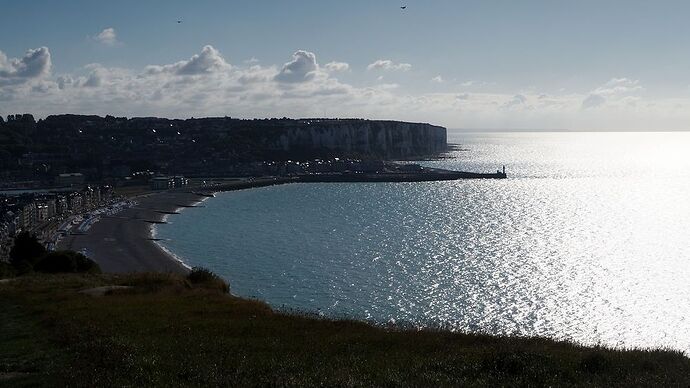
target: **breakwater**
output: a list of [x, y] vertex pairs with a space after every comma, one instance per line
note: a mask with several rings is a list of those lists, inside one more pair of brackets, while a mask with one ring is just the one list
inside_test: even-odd
[[420, 172], [390, 173], [385, 172], [375, 173], [330, 173], [302, 175], [287, 177], [274, 177], [252, 178], [244, 180], [238, 180], [210, 185], [190, 191], [192, 194], [202, 197], [208, 197], [213, 196], [213, 192], [231, 191], [293, 183], [330, 183], [347, 182], [352, 183], [363, 182], [421, 182], [475, 179], [507, 179], [506, 171], [493, 173], [480, 173], [456, 171], [432, 168], [428, 168]]

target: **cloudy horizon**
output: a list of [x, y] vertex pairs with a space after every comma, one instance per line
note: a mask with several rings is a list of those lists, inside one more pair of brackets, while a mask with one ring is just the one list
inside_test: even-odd
[[[492, 55], [478, 52], [473, 60], [461, 48], [430, 58], [420, 54], [420, 47], [387, 49], [388, 34], [369, 31], [370, 40], [361, 42], [362, 53], [336, 41], [330, 47], [299, 30], [282, 40], [290, 47], [278, 47], [274, 42], [265, 47], [266, 37], [250, 37], [235, 49], [223, 36], [209, 32], [184, 43], [185, 49], [177, 48], [170, 37], [152, 35], [140, 38], [142, 25], [125, 21], [116, 15], [69, 27], [74, 36], [82, 36], [69, 44], [52, 38], [47, 30], [31, 31], [31, 39], [0, 38], [0, 114], [31, 113], [39, 117], [62, 113], [183, 118], [208, 116], [257, 117], [353, 117], [428, 122], [452, 128], [611, 130], [690, 130], [690, 79], [667, 85], [658, 80], [656, 73], [640, 70], [625, 61], [630, 49], [619, 49], [620, 58], [612, 57], [606, 66], [587, 71], [587, 59], [582, 60], [582, 69], [566, 69], [570, 63], [542, 64], [557, 58], [534, 58], [533, 69], [503, 66], [487, 59]], [[425, 17], [440, 16], [443, 7], [453, 7], [445, 0], [426, 5], [419, 3], [400, 13], [394, 2], [370, 7], [378, 12], [390, 12], [381, 27], [399, 28], [400, 18], [413, 18], [416, 12]], [[690, 57], [669, 54], [650, 63], [662, 65], [669, 76], [690, 64]], [[213, 29], [215, 24], [163, 16], [167, 28]], [[456, 63], [485, 60], [487, 71], [457, 69]], [[447, 41], [432, 34], [421, 43], [453, 48], [452, 36]], [[497, 37], [478, 36], [479, 44], [495, 49]], [[11, 22], [11, 11], [21, 11], [21, 4], [11, 4], [5, 21]], [[640, 44], [639, 50], [650, 50], [657, 42], [650, 40]], [[524, 43], [526, 52], [545, 42]], [[638, 4], [627, 8], [635, 15], [643, 11]], [[505, 47], [520, 62], [527, 59]], [[552, 47], [545, 56], [562, 55]], [[605, 28], [589, 20], [589, 29]], [[557, 30], [563, 40], [572, 32]], [[364, 11], [368, 5], [356, 3], [353, 7]], [[259, 11], [244, 4], [244, 12]], [[179, 14], [194, 15], [189, 9]], [[527, 2], [536, 6], [544, 2]], [[669, 66], [672, 57], [678, 61]]]

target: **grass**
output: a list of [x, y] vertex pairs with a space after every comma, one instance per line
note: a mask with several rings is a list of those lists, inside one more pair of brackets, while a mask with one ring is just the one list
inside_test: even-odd
[[[19, 386], [123, 386], [505, 386], [690, 386], [690, 360], [676, 351], [621, 351], [583, 347], [548, 340], [457, 334], [447, 332], [387, 330], [352, 321], [332, 321], [275, 313], [263, 303], [235, 298], [216, 288], [197, 285], [182, 277], [157, 274], [117, 276], [119, 275], [35, 275], [0, 284], [0, 385]], [[90, 297], [77, 291], [105, 285], [129, 285], [135, 288], [110, 293], [102, 297]]]
[[16, 276], [16, 271], [13, 266], [8, 263], [1, 261], [0, 262], [0, 279], [6, 278], [10, 278]]

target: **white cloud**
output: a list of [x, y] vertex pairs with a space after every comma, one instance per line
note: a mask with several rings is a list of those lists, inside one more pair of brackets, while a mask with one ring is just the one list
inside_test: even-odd
[[408, 63], [396, 63], [391, 60], [384, 60], [380, 59], [368, 65], [367, 68], [369, 70], [401, 71], [409, 71], [412, 67], [412, 65]]
[[83, 82], [83, 86], [90, 87], [98, 87], [102, 86], [103, 82], [103, 78], [102, 73], [103, 72], [94, 70], [88, 77], [84, 83]]
[[232, 67], [223, 57], [220, 52], [210, 45], [205, 45], [200, 53], [194, 55], [188, 60], [184, 61], [180, 61], [176, 63], [167, 65], [155, 65], [147, 66], [146, 71], [148, 74], [171, 73], [179, 75], [199, 75], [217, 73], [230, 71]]
[[517, 94], [512, 97], [509, 101], [505, 102], [502, 106], [503, 109], [514, 109], [518, 107], [523, 110], [526, 105], [527, 107], [528, 99], [526, 96], [521, 94]]
[[334, 62], [327, 63], [324, 67], [327, 71], [332, 72], [345, 72], [350, 70], [350, 67], [348, 63], [342, 62]]
[[293, 60], [284, 64], [280, 72], [275, 77], [276, 81], [288, 83], [296, 83], [309, 81], [315, 78], [319, 69], [318, 65], [316, 61], [316, 57], [314, 53], [302, 50], [299, 50], [293, 54]]
[[444, 81], [443, 77], [441, 75], [437, 75], [431, 79], [432, 82], [439, 83], [443, 83]]
[[460, 82], [460, 86], [465, 87], [471, 87], [478, 88], [495, 85], [495, 83], [494, 82], [490, 82], [473, 80], [469, 80], [461, 83]]
[[[142, 73], [131, 69], [113, 68], [91, 63], [80, 70], [81, 75], [65, 74], [28, 86], [16, 85], [6, 88], [0, 88], [0, 114], [17, 110], [27, 109], [39, 116], [63, 112], [128, 115], [163, 115], [175, 117], [214, 115], [229, 115], [246, 117], [265, 116], [319, 116], [327, 113], [336, 117], [338, 108], [358, 100], [356, 96], [361, 90], [340, 82], [319, 67], [314, 53], [299, 51], [294, 54], [292, 60], [282, 67], [253, 65], [248, 67], [233, 66], [225, 60], [220, 52], [211, 46], [206, 46], [190, 59], [169, 64], [147, 66]], [[3, 57], [3, 65], [10, 62]]]
[[601, 95], [617, 95], [639, 91], [645, 89], [640, 85], [638, 80], [633, 80], [626, 78], [613, 78], [602, 86], [596, 89], [593, 93]]
[[383, 79], [359, 86], [344, 83], [332, 77], [327, 65], [319, 66], [316, 54], [306, 51], [297, 51], [285, 65], [231, 65], [220, 52], [211, 46], [204, 46], [199, 53], [179, 62], [149, 66], [143, 71], [89, 64], [70, 74], [51, 75], [50, 51], [46, 48], [32, 49], [21, 59], [10, 59], [0, 52], [0, 114], [31, 112], [40, 117], [50, 114], [69, 112], [100, 115], [190, 117], [226, 115], [237, 117], [310, 117], [317, 116], [340, 117], [358, 117], [430, 122], [453, 127], [480, 128], [552, 128], [595, 129], [608, 128], [645, 129], [681, 128], [690, 121], [690, 98], [651, 99], [643, 97], [640, 82], [618, 77], [594, 89], [568, 93], [564, 92], [546, 93], [535, 89], [509, 93], [465, 92], [462, 87], [443, 93], [429, 93], [415, 92], [392, 83], [383, 83]]
[[606, 98], [598, 94], [591, 94], [585, 98], [582, 103], [582, 107], [585, 109], [594, 108], [600, 107], [606, 103]]
[[28, 50], [22, 58], [8, 58], [4, 53], [0, 51], [0, 85], [7, 84], [23, 83], [33, 79], [37, 79], [49, 75], [52, 67], [51, 55], [47, 46]]
[[98, 34], [92, 37], [93, 40], [101, 44], [108, 46], [115, 46], [119, 43], [116, 32], [114, 28], [110, 27], [103, 30]]
[[621, 100], [633, 93], [644, 90], [638, 80], [633, 80], [626, 78], [612, 78], [608, 82], [592, 91], [590, 93], [582, 102], [582, 108], [585, 109], [599, 108], [607, 104], [607, 102]]

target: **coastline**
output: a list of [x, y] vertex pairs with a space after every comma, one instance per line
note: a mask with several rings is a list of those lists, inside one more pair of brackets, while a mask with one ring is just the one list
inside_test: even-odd
[[209, 198], [218, 192], [233, 191], [293, 183], [382, 182], [415, 182], [469, 179], [505, 179], [505, 173], [498, 172], [489, 174], [460, 172], [437, 169], [428, 169], [424, 172], [408, 173], [359, 174], [321, 174], [283, 178], [273, 177], [231, 181], [205, 187], [155, 192], [132, 198], [138, 204], [114, 215], [103, 217], [91, 227], [87, 233], [67, 236], [60, 241], [56, 249], [80, 251], [96, 261], [104, 272], [113, 273], [156, 272], [169, 272], [181, 274], [189, 272], [191, 268], [156, 239], [155, 225], [165, 223], [170, 215], [178, 214], [183, 209], [191, 208]]
[[189, 267], [179, 258], [155, 241], [154, 230], [155, 225], [166, 222], [167, 217], [183, 208], [192, 207], [205, 198], [189, 192], [161, 192], [148, 194], [133, 198], [138, 204], [114, 215], [103, 217], [91, 227], [87, 233], [82, 235], [69, 235], [62, 239], [58, 245], [58, 249], [68, 249], [83, 252], [97, 262], [104, 272], [115, 273], [150, 272], [169, 272], [183, 274], [189, 272]]
[[296, 182], [292, 179], [276, 179], [270, 178], [243, 181], [233, 181], [202, 188], [188, 188], [183, 191], [178, 190], [155, 192], [131, 198], [138, 204], [114, 215], [103, 217], [91, 226], [87, 233], [66, 236], [58, 243], [57, 250], [72, 250], [82, 252], [98, 263], [104, 273], [115, 273], [155, 272], [185, 274], [192, 270], [184, 261], [157, 241], [155, 235], [155, 225], [165, 223], [169, 216], [178, 214], [182, 210], [194, 207], [212, 197], [217, 192], [241, 190]]
[[[158, 224], [152, 223], [149, 226], [149, 241], [155, 245], [171, 259], [177, 262], [187, 269], [187, 271], [192, 271], [192, 266], [188, 265], [184, 260], [161, 243], [162, 239], [157, 238], [157, 228]], [[212, 197], [200, 197], [196, 194], [190, 193], [198, 198], [194, 201], [190, 201], [178, 203], [176, 204], [177, 208], [170, 214], [164, 214], [161, 218], [161, 223], [167, 223], [169, 218], [171, 215], [180, 214], [183, 210], [199, 206]]]

